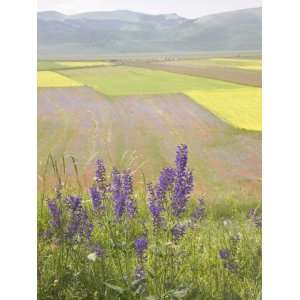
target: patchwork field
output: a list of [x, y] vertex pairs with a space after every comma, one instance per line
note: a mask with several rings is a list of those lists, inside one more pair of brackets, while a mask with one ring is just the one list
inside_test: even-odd
[[88, 67], [106, 66], [110, 66], [114, 65], [114, 63], [106, 61], [38, 61], [37, 67], [39, 72], [40, 71], [47, 71], [51, 70], [68, 69], [77, 68]]
[[139, 62], [131, 63], [132, 66], [142, 67], [155, 70], [162, 70], [175, 73], [208, 78], [212, 79], [225, 81], [239, 84], [251, 86], [260, 87], [262, 82], [261, 72], [258, 72], [240, 68], [214, 63], [209, 60], [178, 60], [174, 61], [170, 61], [151, 63]]
[[[71, 156], [77, 157], [82, 183], [86, 186], [94, 168], [94, 162], [97, 157], [101, 157], [112, 166], [116, 166], [121, 168], [130, 167], [134, 172], [138, 185], [143, 185], [143, 175], [147, 173], [147, 180], [152, 180], [157, 177], [161, 168], [173, 163], [173, 156], [174, 148], [180, 143], [188, 143], [190, 150], [190, 159], [198, 189], [202, 193], [207, 193], [208, 199], [229, 199], [258, 200], [260, 196], [261, 158], [261, 137], [260, 133], [240, 131], [226, 124], [204, 108], [184, 95], [178, 94], [127, 96], [117, 97], [112, 100], [100, 95], [92, 89], [85, 87], [79, 88], [43, 88], [38, 91], [38, 135], [39, 143], [38, 152], [40, 175], [45, 168], [45, 163], [49, 153], [58, 158], [65, 156], [69, 162]], [[66, 171], [72, 173], [72, 167]]]

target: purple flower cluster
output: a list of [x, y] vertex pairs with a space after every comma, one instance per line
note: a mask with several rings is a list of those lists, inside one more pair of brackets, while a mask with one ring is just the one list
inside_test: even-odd
[[175, 242], [179, 241], [180, 239], [181, 238], [182, 238], [186, 231], [186, 226], [182, 224], [176, 224], [171, 230], [172, 235]]
[[219, 254], [221, 259], [226, 260], [230, 258], [230, 251], [227, 249], [223, 249], [219, 251]]
[[52, 218], [50, 222], [52, 226], [56, 229], [60, 228], [61, 224], [61, 215], [62, 217], [61, 211], [59, 208], [55, 199], [52, 199], [48, 200], [48, 208]]
[[233, 272], [237, 271], [239, 267], [237, 263], [235, 263], [233, 257], [228, 249], [223, 249], [219, 251], [219, 255], [222, 260], [223, 260], [224, 264], [224, 268], [225, 268], [230, 271]]
[[70, 239], [74, 239], [78, 234], [81, 238], [85, 238], [89, 240], [93, 229], [93, 225], [89, 220], [86, 210], [81, 204], [81, 198], [76, 196], [69, 196], [65, 198], [65, 201], [69, 209], [70, 219], [68, 227], [68, 231], [67, 236]]
[[[171, 205], [173, 215], [178, 218], [185, 211], [186, 205], [193, 187], [193, 177], [191, 171], [187, 169], [188, 153], [187, 145], [181, 145], [177, 147], [176, 164], [176, 169], [170, 168], [166, 168], [161, 171], [159, 182], [156, 186], [148, 183], [148, 206], [152, 216], [154, 225], [156, 226], [160, 225], [163, 219], [161, 215], [165, 209], [167, 204], [167, 199], [168, 191], [172, 202]], [[204, 208], [200, 207], [194, 214], [194, 218], [200, 219], [204, 213]]]
[[172, 200], [172, 204], [173, 212], [174, 216], [179, 217], [185, 210], [187, 201], [188, 201], [191, 192], [193, 188], [193, 176], [191, 171], [187, 169], [188, 151], [187, 145], [181, 145], [177, 147], [176, 162], [176, 174], [175, 185]]
[[153, 223], [155, 227], [159, 226], [161, 224], [162, 220], [161, 214], [164, 209], [163, 207], [163, 203], [161, 200], [161, 198], [157, 197], [157, 191], [153, 186], [152, 184], [148, 184], [148, 206], [153, 218]]
[[101, 208], [102, 208], [102, 206], [101, 202], [102, 198], [101, 194], [99, 190], [96, 186], [92, 186], [89, 191], [93, 206], [94, 210], [97, 211]]
[[128, 171], [127, 171], [122, 174], [117, 170], [115, 168], [112, 173], [112, 181], [111, 188], [112, 196], [115, 206], [115, 215], [117, 219], [122, 217], [126, 210], [129, 217], [134, 217], [136, 214], [136, 204], [132, 196], [133, 194], [132, 177]]
[[165, 199], [166, 194], [168, 190], [171, 190], [175, 179], [176, 173], [176, 171], [172, 168], [164, 168], [161, 172], [160, 174], [159, 183], [156, 187], [156, 193], [159, 200], [163, 202]]
[[145, 251], [147, 250], [148, 246], [148, 240], [146, 236], [143, 236], [135, 240], [134, 244], [135, 246], [135, 250], [137, 255], [140, 260], [145, 260], [146, 256], [145, 255]]

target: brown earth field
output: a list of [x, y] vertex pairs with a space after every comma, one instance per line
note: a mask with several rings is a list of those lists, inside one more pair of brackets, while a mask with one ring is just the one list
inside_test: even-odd
[[[189, 165], [195, 177], [196, 191], [212, 200], [237, 199], [242, 201], [253, 200], [260, 200], [261, 190], [261, 134], [235, 129], [226, 124], [202, 107], [187, 97], [180, 94], [168, 95], [127, 96], [110, 99], [85, 86], [78, 88], [38, 88], [38, 173], [39, 188], [45, 188], [49, 182], [45, 181], [45, 173], [52, 172], [47, 161], [50, 153], [58, 162], [59, 173], [63, 175], [63, 181], [69, 180], [74, 173], [70, 157], [75, 156], [77, 163], [80, 185], [86, 189], [91, 183], [95, 167], [94, 163], [97, 158], [102, 158], [110, 171], [113, 166], [123, 169], [130, 168], [134, 175], [136, 185], [145, 187], [145, 182], [153, 181], [158, 178], [160, 169], [174, 164], [176, 145], [186, 143], [189, 148]], [[64, 157], [66, 168], [62, 167], [62, 157]]]
[[128, 65], [136, 67], [139, 67], [156, 70], [161, 70], [181, 74], [204, 77], [212, 79], [220, 80], [239, 84], [258, 87], [262, 87], [262, 77], [261, 72], [250, 70], [246, 70], [235, 68], [211, 65], [199, 65], [195, 66], [189, 65], [181, 65], [162, 63], [132, 62], [134, 63], [125, 63]]

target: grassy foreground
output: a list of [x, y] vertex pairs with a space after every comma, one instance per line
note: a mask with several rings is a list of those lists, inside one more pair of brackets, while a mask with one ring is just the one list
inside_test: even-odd
[[102, 162], [97, 160], [95, 181], [87, 194], [74, 187], [64, 186], [60, 182], [54, 193], [47, 198], [41, 198], [39, 202], [38, 223], [39, 236], [38, 243], [38, 299], [221, 299], [235, 300], [260, 299], [261, 283], [261, 220], [257, 209], [246, 204], [242, 205], [234, 202], [209, 204], [202, 199], [197, 200], [191, 197], [193, 188], [193, 176], [187, 165], [187, 147], [183, 144], [177, 148], [176, 167], [163, 169], [156, 185], [148, 184], [145, 191], [133, 192], [133, 178], [129, 170], [121, 171], [114, 169], [109, 177]]

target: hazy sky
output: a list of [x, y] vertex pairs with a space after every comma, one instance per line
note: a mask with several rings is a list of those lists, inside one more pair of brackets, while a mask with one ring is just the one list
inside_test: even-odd
[[261, 6], [261, 0], [38, 0], [38, 11], [47, 10], [54, 10], [69, 14], [90, 11], [100, 11], [109, 10], [124, 9], [153, 14], [168, 13], [176, 13], [182, 16], [189, 17], [197, 17], [213, 13], [233, 10], [245, 8]]

